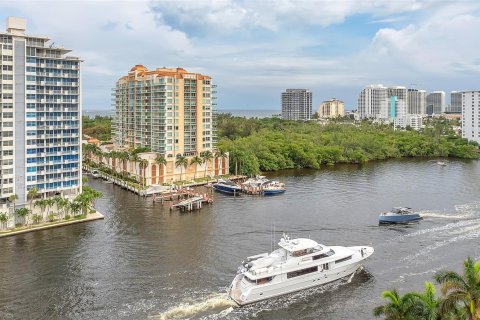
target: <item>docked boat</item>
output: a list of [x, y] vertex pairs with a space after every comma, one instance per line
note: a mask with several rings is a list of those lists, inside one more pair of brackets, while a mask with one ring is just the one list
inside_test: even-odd
[[292, 239], [284, 235], [278, 244], [279, 248], [271, 252], [248, 257], [239, 268], [238, 273], [228, 289], [229, 296], [240, 306], [321, 285], [352, 275], [362, 266], [362, 262], [374, 252], [373, 247], [363, 246], [355, 246], [351, 247], [335, 246], [330, 247], [320, 244], [313, 240], [304, 238]]
[[230, 180], [226, 179], [219, 179], [218, 182], [212, 185], [214, 189], [215, 190], [219, 192], [230, 194], [239, 194], [242, 190], [240, 186], [236, 185], [235, 183]]
[[100, 176], [100, 172], [97, 170], [92, 170], [92, 171], [91, 173], [94, 178], [99, 178]]
[[286, 191], [285, 185], [282, 183], [274, 180], [270, 180], [263, 176], [256, 176], [255, 178], [251, 178], [246, 181], [242, 185], [242, 189], [245, 193], [250, 194], [254, 194], [273, 195], [283, 193]]
[[382, 213], [379, 216], [379, 224], [401, 224], [413, 222], [418, 221], [423, 219], [419, 213], [414, 212], [411, 208], [405, 207], [394, 207], [391, 211]]

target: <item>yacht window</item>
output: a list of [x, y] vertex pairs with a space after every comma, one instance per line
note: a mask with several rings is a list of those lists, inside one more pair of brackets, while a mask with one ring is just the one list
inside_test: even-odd
[[256, 281], [256, 284], [264, 284], [272, 280], [274, 278], [272, 277], [268, 277], [264, 278], [258, 279]]
[[253, 280], [246, 276], [243, 278], [246, 279], [248, 282], [253, 283], [255, 284], [256, 282], [256, 280]]
[[318, 270], [318, 266], [314, 266], [316, 267], [312, 267], [295, 271], [287, 273], [287, 279], [295, 277], [300, 276], [311, 273], [319, 271]]
[[348, 256], [348, 257], [343, 258], [335, 261], [336, 264], [352, 259], [352, 256]]
[[331, 248], [328, 252], [318, 255], [313, 256], [313, 260], [316, 260], [324, 258], [330, 256], [334, 255], [335, 253]]
[[290, 254], [294, 257], [297, 257], [302, 256], [307, 254], [307, 250], [306, 249], [304, 250], [294, 251]]

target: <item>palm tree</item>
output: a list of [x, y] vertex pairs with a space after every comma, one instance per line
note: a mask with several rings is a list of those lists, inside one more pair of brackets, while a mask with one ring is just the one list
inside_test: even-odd
[[227, 159], [227, 155], [224, 151], [220, 150], [217, 150], [215, 153], [214, 157], [217, 159], [222, 159], [222, 170], [223, 168], [223, 161], [226, 157]]
[[27, 197], [29, 200], [30, 204], [30, 211], [32, 211], [32, 209], [33, 199], [37, 197], [38, 195], [38, 190], [35, 186], [28, 191]]
[[44, 218], [44, 212], [47, 205], [46, 199], [39, 199], [41, 200], [36, 200], [34, 203], [34, 207], [40, 207], [41, 211], [42, 215], [41, 213], [42, 221]]
[[2, 229], [5, 229], [6, 227], [6, 223], [7, 223], [9, 219], [9, 215], [6, 213], [2, 212], [1, 214], [0, 212], [0, 221], [2, 225]]
[[20, 199], [19, 198], [17, 194], [13, 194], [8, 197], [8, 201], [13, 204], [13, 209], [15, 213], [15, 211], [16, 200]]
[[137, 179], [138, 179], [136, 163], [140, 161], [140, 156], [139, 158], [138, 154], [133, 154], [132, 156], [131, 154], [130, 160], [134, 163], [135, 175]]
[[197, 169], [199, 164], [200, 166], [203, 162], [201, 158], [197, 156], [194, 156], [190, 161], [190, 165], [194, 165], [195, 167], [194, 179], [196, 179], [197, 173]]
[[148, 166], [149, 161], [145, 159], [141, 159], [139, 162], [139, 166], [141, 170], [143, 167], [143, 177], [141, 182], [142, 186], [146, 184], [146, 169]]
[[177, 161], [176, 159], [175, 164], [176, 167], [180, 167], [181, 171], [180, 178], [180, 180], [182, 180], [183, 172], [183, 168], [185, 168], [186, 169], [188, 165], [188, 160], [185, 156], [179, 155], [177, 157]]
[[454, 313], [458, 306], [470, 320], [476, 320], [480, 319], [480, 261], [474, 262], [472, 258], [468, 257], [464, 262], [464, 275], [460, 275], [453, 271], [442, 271], [435, 274], [434, 278], [441, 286], [442, 294], [444, 298], [440, 305], [440, 314], [445, 315]]
[[66, 215], [66, 209], [69, 205], [69, 200], [63, 197], [58, 196], [54, 198], [57, 208], [62, 214], [63, 217], [67, 216]]
[[50, 211], [54, 204], [55, 204], [55, 200], [52, 198], [47, 198], [46, 200], [45, 198], [45, 202], [47, 209], [47, 217], [50, 216]]
[[156, 158], [155, 159], [155, 163], [159, 165], [159, 180], [160, 182], [160, 178], [164, 170], [163, 169], [165, 165], [166, 167], [167, 161], [164, 156], [165, 155], [157, 154]]
[[386, 320], [414, 320], [418, 319], [418, 314], [415, 312], [416, 306], [415, 300], [411, 294], [407, 294], [403, 296], [400, 296], [397, 290], [393, 288], [392, 292], [388, 290], [383, 292], [382, 297], [390, 301], [385, 305], [376, 307], [373, 311], [374, 316], [378, 317], [384, 315]]
[[436, 291], [434, 285], [430, 282], [425, 282], [425, 288], [423, 293], [413, 292], [409, 294], [418, 302], [417, 306], [419, 306], [421, 315], [418, 319], [431, 320], [435, 320], [440, 319], [439, 306], [441, 302], [441, 298], [436, 298]]
[[204, 179], [206, 176], [207, 170], [209, 162], [213, 159], [213, 155], [211, 151], [208, 150], [204, 152], [203, 153], [201, 156], [202, 159], [204, 164], [205, 164], [205, 168]]
[[15, 214], [20, 217], [21, 217], [24, 222], [25, 224], [26, 222], [26, 217], [28, 216], [29, 212], [30, 212], [28, 208], [21, 208], [16, 210], [15, 209]]

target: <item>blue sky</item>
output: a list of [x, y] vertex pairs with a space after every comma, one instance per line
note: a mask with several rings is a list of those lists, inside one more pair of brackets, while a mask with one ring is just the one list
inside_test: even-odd
[[84, 110], [111, 109], [111, 92], [116, 80], [127, 72], [134, 64], [142, 64], [149, 68], [164, 67], [183, 67], [190, 71], [211, 75], [218, 86], [218, 109], [280, 109], [280, 93], [287, 88], [306, 88], [313, 91], [314, 109], [324, 100], [334, 97], [345, 100], [347, 109], [355, 108], [358, 94], [365, 85], [374, 84], [414, 86], [428, 91], [445, 90], [480, 89], [480, 45], [478, 34], [480, 27], [480, 0], [271, 0], [123, 1], [69, 1], [32, 1], [17, 0], [0, 2], [0, 19], [4, 21], [8, 15], [27, 18], [27, 33], [34, 35], [47, 35], [58, 45], [62, 45], [84, 60], [83, 75], [83, 98]]

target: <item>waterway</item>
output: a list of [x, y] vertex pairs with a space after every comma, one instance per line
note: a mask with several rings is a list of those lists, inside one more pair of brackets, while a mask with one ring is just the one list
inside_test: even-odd
[[[480, 259], [480, 161], [450, 161], [445, 168], [427, 160], [406, 159], [371, 163], [361, 166], [342, 166], [318, 171], [302, 170], [283, 171], [272, 176], [287, 183], [288, 190], [284, 195], [272, 197], [232, 197], [216, 194], [214, 204], [199, 211], [186, 213], [172, 212], [160, 205], [93, 178], [88, 183], [105, 194], [97, 203], [97, 209], [105, 215], [104, 220], [0, 239], [0, 319], [178, 319], [371, 319], [372, 308], [382, 303], [381, 292], [396, 287], [401, 291], [422, 289], [424, 281], [431, 280], [434, 273], [442, 269], [461, 270], [462, 260], [469, 256]], [[234, 276], [238, 265], [246, 256], [269, 251], [271, 247], [271, 231], [274, 224], [277, 241], [283, 231], [293, 236], [309, 237], [329, 245], [372, 245], [376, 252], [365, 264], [365, 268], [350, 281], [345, 280], [317, 288], [240, 308], [233, 306], [226, 297], [225, 290]], [[412, 207], [421, 211], [425, 219], [418, 224], [402, 227], [378, 227], [378, 213], [398, 205]]]

